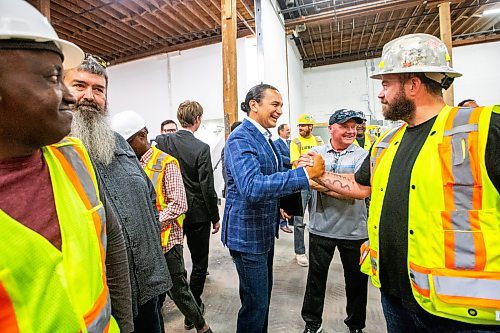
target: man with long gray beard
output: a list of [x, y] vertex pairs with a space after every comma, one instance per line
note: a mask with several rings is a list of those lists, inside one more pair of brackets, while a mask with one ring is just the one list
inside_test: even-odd
[[107, 88], [108, 80], [104, 62], [96, 56], [87, 55], [85, 61], [78, 67], [65, 72], [64, 81], [76, 99], [71, 134], [81, 140], [87, 148], [103, 187], [101, 191], [106, 194], [112, 204], [122, 228], [127, 246], [127, 253], [129, 262], [135, 332], [162, 332], [163, 326], [159, 296], [167, 292], [171, 286], [171, 280], [162, 252], [160, 237], [161, 230], [155, 205], [156, 196], [153, 186], [140, 166], [135, 154], [126, 141], [119, 135], [111, 130], [107, 122]]

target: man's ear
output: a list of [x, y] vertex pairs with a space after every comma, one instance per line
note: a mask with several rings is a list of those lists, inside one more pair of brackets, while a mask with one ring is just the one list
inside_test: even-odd
[[249, 101], [250, 111], [257, 112], [257, 108], [258, 102], [254, 100], [251, 100]]
[[406, 82], [409, 84], [409, 94], [410, 96], [414, 96], [418, 94], [419, 93], [421, 89], [425, 89], [425, 88], [420, 78], [416, 76], [415, 76]]

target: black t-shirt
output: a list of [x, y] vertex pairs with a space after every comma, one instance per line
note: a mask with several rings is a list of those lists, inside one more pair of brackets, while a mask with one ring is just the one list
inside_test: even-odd
[[[408, 224], [408, 213], [410, 178], [412, 169], [416, 159], [435, 121], [435, 117], [415, 127], [408, 127], [403, 137], [393, 162], [390, 173], [382, 209], [379, 228], [379, 249], [381, 290], [402, 299], [404, 305], [417, 311], [421, 308], [415, 301], [412, 293], [407, 270]], [[498, 192], [500, 185], [500, 115], [493, 113], [491, 119], [486, 149], [485, 162], [488, 175]], [[370, 186], [370, 156], [369, 154], [355, 175], [356, 180], [360, 185]]]
[[356, 140], [361, 148], [364, 148], [365, 142], [365, 136], [364, 136], [360, 138], [356, 138]]

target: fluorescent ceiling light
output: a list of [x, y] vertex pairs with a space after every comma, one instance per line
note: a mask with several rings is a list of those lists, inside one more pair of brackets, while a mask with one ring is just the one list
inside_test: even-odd
[[500, 8], [496, 8], [492, 9], [486, 10], [483, 12], [483, 15], [488, 15], [499, 14], [500, 12]]

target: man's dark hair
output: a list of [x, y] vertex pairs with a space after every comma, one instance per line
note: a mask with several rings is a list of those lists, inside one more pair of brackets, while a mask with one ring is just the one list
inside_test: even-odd
[[459, 103], [458, 104], [459, 107], [463, 107], [465, 103], [470, 102], [477, 102], [473, 99], [466, 99], [464, 100]]
[[230, 132], [234, 131], [234, 129], [235, 129], [240, 125], [241, 125], [242, 122], [240, 121], [235, 121], [237, 122], [233, 122], [233, 123], [230, 127]]
[[282, 124], [280, 125], [279, 125], [277, 129], [278, 133], [282, 132], [283, 131], [285, 126], [287, 126], [287, 124]]
[[249, 101], [254, 100], [258, 103], [260, 103], [264, 96], [265, 90], [270, 89], [277, 91], [278, 91], [278, 89], [268, 84], [261, 83], [261, 84], [255, 86], [250, 89], [247, 94], [244, 102], [242, 102], [240, 106], [242, 111], [246, 112], [248, 114], [250, 111]]
[[439, 83], [427, 77], [426, 77], [424, 73], [403, 73], [405, 74], [400, 74], [400, 80], [401, 84], [403, 84], [412, 78], [415, 77], [419, 78], [425, 87], [428, 93], [435, 96], [439, 96], [441, 97], [443, 96], [442, 89], [443, 89]]
[[176, 128], [177, 129], [178, 129], [177, 124], [176, 125], [175, 121], [168, 119], [164, 121], [161, 124], [161, 129], [159, 130], [163, 130], [163, 127], [166, 125], [170, 124], [174, 124]]

